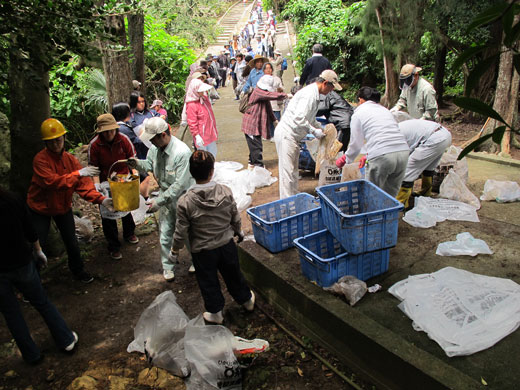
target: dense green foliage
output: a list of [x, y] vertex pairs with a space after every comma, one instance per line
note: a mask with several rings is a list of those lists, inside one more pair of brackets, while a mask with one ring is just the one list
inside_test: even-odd
[[186, 39], [171, 35], [165, 30], [165, 24], [157, 21], [155, 18], [147, 15], [145, 25], [145, 54], [147, 89], [148, 97], [149, 101], [159, 98], [165, 103], [164, 107], [169, 113], [169, 120], [175, 122], [178, 118], [182, 109], [185, 90], [185, 81], [189, 73], [189, 65], [195, 61], [195, 57], [194, 53]]
[[188, 40], [195, 47], [203, 47], [214, 40], [217, 35], [217, 17], [222, 14], [227, 7], [231, 5], [232, 1], [210, 0], [151, 0], [147, 2], [146, 13], [154, 17], [163, 24], [163, 28], [170, 34], [175, 35]]
[[[469, 61], [462, 70], [452, 71], [452, 65], [459, 54], [469, 45], [481, 45], [493, 39], [490, 26], [481, 26], [468, 32], [467, 27], [478, 13], [499, 0], [486, 0], [476, 4], [470, 1], [442, 0], [435, 1], [423, 0], [368, 0], [359, 2], [335, 0], [290, 0], [286, 2], [264, 1], [264, 6], [268, 7], [277, 4], [284, 8], [280, 17], [294, 21], [298, 36], [295, 51], [300, 71], [305, 61], [311, 54], [312, 45], [318, 42], [324, 44], [324, 55], [328, 57], [340, 77], [351, 91], [361, 85], [379, 86], [384, 84], [383, 59], [383, 50], [394, 58], [395, 72], [403, 64], [409, 62], [420, 64], [427, 79], [433, 80], [437, 53], [442, 45], [447, 46], [446, 69], [444, 79], [445, 93], [454, 96], [463, 92], [468, 74], [477, 61]], [[381, 10], [381, 27], [378, 22], [375, 11], [379, 6]], [[381, 40], [381, 31], [385, 38], [383, 48]], [[480, 60], [489, 53], [481, 53]]]
[[[357, 89], [361, 84], [374, 83], [376, 79], [371, 65], [377, 61], [377, 53], [374, 48], [361, 45], [357, 36], [360, 32], [360, 19], [366, 6], [365, 2], [356, 2], [345, 8], [340, 0], [294, 0], [289, 2], [282, 14], [282, 18], [289, 19], [294, 22], [298, 33], [295, 53], [298, 69], [301, 70], [306, 60], [312, 53], [312, 46], [318, 42], [324, 45], [324, 54], [331, 62], [333, 67], [337, 72], [341, 80], [348, 84], [350, 90]], [[378, 77], [382, 76], [382, 69], [375, 69]]]

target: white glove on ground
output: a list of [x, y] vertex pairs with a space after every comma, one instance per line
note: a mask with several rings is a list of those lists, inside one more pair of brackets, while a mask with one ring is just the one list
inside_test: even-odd
[[204, 142], [202, 138], [198, 133], [195, 137], [195, 143], [198, 148], [200, 148], [204, 147]]
[[98, 167], [92, 166], [88, 166], [84, 168], [83, 168], [78, 171], [80, 176], [83, 177], [87, 177], [98, 176], [100, 173], [100, 171]]
[[114, 206], [113, 203], [112, 198], [105, 198], [102, 202], [102, 206], [106, 208], [107, 210], [111, 212], [115, 212]]
[[37, 265], [43, 269], [47, 267], [48, 263], [47, 257], [43, 252], [41, 249], [39, 250], [34, 250], [33, 252]]
[[325, 133], [320, 129], [314, 129], [312, 132], [316, 139], [320, 139], [324, 137], [325, 137]]

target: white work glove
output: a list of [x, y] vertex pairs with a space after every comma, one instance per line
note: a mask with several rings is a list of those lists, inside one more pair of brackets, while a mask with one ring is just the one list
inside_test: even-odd
[[314, 129], [312, 132], [316, 139], [320, 139], [324, 137], [325, 137], [325, 133], [320, 129]]
[[172, 263], [177, 263], [178, 261], [179, 252], [172, 249], [171, 249], [169, 254], [168, 256], [168, 260]]
[[34, 257], [36, 261], [37, 266], [42, 269], [46, 268], [48, 264], [47, 256], [45, 255], [41, 249], [39, 250], [34, 250], [33, 253]]
[[138, 162], [137, 164], [138, 159], [134, 157], [131, 157], [127, 159], [127, 164], [129, 168], [133, 169], [137, 169]]
[[83, 168], [78, 171], [81, 178], [82, 177], [88, 177], [99, 176], [100, 172], [99, 168], [94, 166], [88, 166], [84, 168]]
[[147, 201], [146, 204], [150, 206], [146, 212], [147, 213], [149, 214], [154, 213], [159, 210], [160, 206], [154, 201]]
[[395, 106], [391, 108], [390, 111], [391, 112], [395, 112], [399, 111], [399, 110], [397, 106]]
[[101, 184], [99, 183], [94, 183], [95, 187], [98, 192], [101, 192]]
[[195, 143], [198, 148], [200, 148], [204, 147], [204, 142], [202, 138], [198, 133], [195, 137]]
[[113, 203], [112, 198], [106, 198], [102, 201], [101, 205], [107, 209], [107, 210], [111, 212], [115, 212], [115, 211]]

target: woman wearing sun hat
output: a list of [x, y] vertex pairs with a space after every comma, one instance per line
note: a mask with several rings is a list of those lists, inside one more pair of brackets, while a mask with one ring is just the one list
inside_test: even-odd
[[190, 83], [186, 96], [186, 106], [187, 122], [193, 138], [193, 142], [197, 150], [205, 150], [211, 153], [216, 159], [217, 151], [217, 142], [218, 134], [215, 117], [213, 112], [211, 103], [207, 93], [212, 87], [212, 86], [195, 77]]

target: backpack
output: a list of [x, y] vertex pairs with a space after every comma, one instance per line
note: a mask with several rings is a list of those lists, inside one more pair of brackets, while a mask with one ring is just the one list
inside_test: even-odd
[[253, 89], [251, 87], [250, 90], [242, 95], [239, 102], [239, 112], [241, 113], [245, 113], [249, 107], [249, 99]]
[[283, 58], [283, 61], [281, 65], [281, 70], [287, 70], [288, 66], [287, 59], [285, 58]]

